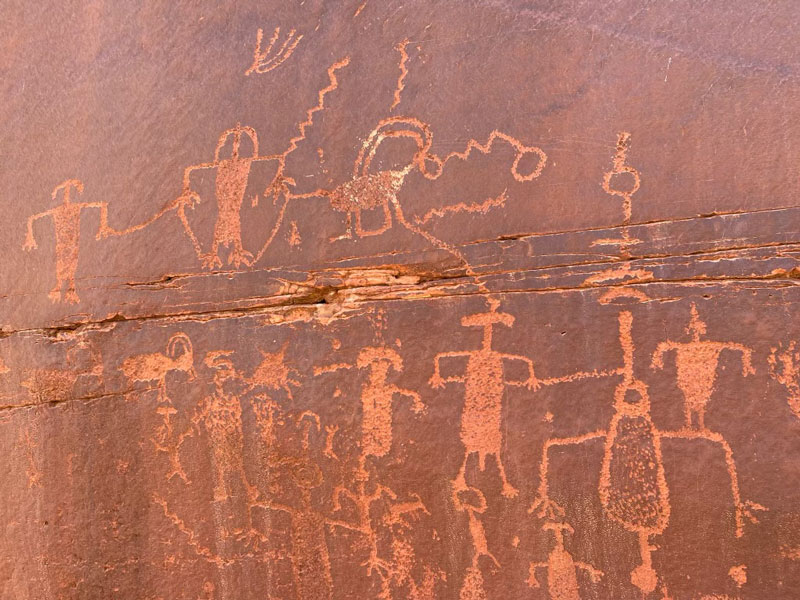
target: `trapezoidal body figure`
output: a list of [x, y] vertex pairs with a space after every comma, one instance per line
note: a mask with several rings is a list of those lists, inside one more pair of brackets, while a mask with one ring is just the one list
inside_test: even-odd
[[[182, 195], [178, 200], [178, 214], [192, 242], [198, 257], [206, 268], [222, 267], [222, 261], [219, 255], [220, 246], [228, 249], [227, 263], [239, 268], [242, 264], [249, 266], [253, 261], [253, 255], [243, 248], [242, 241], [240, 214], [253, 163], [263, 161], [279, 161], [279, 156], [259, 156], [258, 136], [252, 128], [237, 124], [234, 128], [224, 131], [218, 141], [213, 161], [190, 166], [184, 170]], [[215, 196], [218, 210], [211, 247], [208, 251], [204, 252], [186, 217], [185, 209], [187, 205], [192, 207], [201, 200], [199, 195], [191, 189], [190, 175], [195, 171], [216, 169], [215, 188]], [[242, 156], [242, 135], [249, 137], [252, 147], [250, 156]], [[227, 158], [221, 158], [222, 151], [228, 144], [231, 138], [231, 155]], [[265, 196], [273, 191], [270, 186], [266, 187]], [[257, 205], [257, 196], [252, 202], [253, 206]]]
[[684, 398], [684, 411], [687, 428], [702, 431], [706, 429], [704, 418], [706, 409], [714, 390], [720, 355], [723, 351], [728, 350], [740, 353], [742, 365], [742, 375], [747, 376], [755, 372], [752, 366], [752, 351], [740, 343], [705, 340], [700, 339], [706, 332], [706, 324], [700, 319], [696, 305], [691, 305], [691, 320], [686, 330], [692, 340], [685, 342], [666, 341], [659, 344], [653, 356], [652, 368], [664, 368], [664, 354], [674, 351], [677, 370], [677, 382]]
[[[737, 538], [742, 535], [744, 518], [757, 522], [751, 511], [765, 509], [759, 505], [741, 500], [737, 472], [730, 447], [721, 435], [705, 430], [684, 429], [676, 431], [661, 431], [654, 425], [650, 413], [650, 403], [647, 384], [634, 377], [633, 366], [632, 313], [624, 311], [619, 314], [620, 342], [623, 352], [622, 382], [616, 387], [614, 394], [614, 414], [607, 428], [571, 437], [549, 439], [544, 443], [540, 468], [540, 483], [537, 500], [531, 508], [540, 517], [553, 520], [563, 516], [564, 510], [549, 497], [549, 469], [550, 451], [555, 447], [578, 445], [593, 441], [602, 442], [604, 450], [598, 488], [600, 502], [606, 517], [638, 536], [640, 564], [631, 571], [631, 581], [645, 596], [656, 590], [660, 580], [652, 564], [652, 554], [657, 548], [652, 541], [652, 537], [663, 533], [669, 523], [671, 508], [662, 452], [662, 439], [703, 440], [717, 444], [723, 450], [735, 512], [735, 526]], [[662, 582], [661, 588], [666, 595], [666, 588]]]
[[[502, 481], [502, 494], [507, 497], [515, 497], [518, 491], [508, 482], [501, 454], [503, 442], [502, 427], [503, 397], [506, 386], [526, 387], [531, 390], [538, 387], [532, 361], [524, 356], [498, 352], [492, 348], [492, 337], [494, 325], [501, 324], [511, 328], [515, 320], [512, 315], [496, 311], [498, 303], [494, 302], [490, 311], [462, 317], [461, 324], [466, 327], [481, 327], [483, 331], [483, 346], [477, 350], [441, 352], [434, 359], [434, 373], [429, 382], [435, 388], [442, 388], [448, 383], [457, 382], [465, 384], [465, 397], [461, 419], [460, 436], [465, 448], [464, 460], [453, 483], [454, 494], [467, 489], [466, 470], [469, 457], [473, 454], [478, 454], [479, 470], [484, 471], [487, 456], [494, 455]], [[462, 376], [441, 376], [441, 360], [446, 359], [467, 357], [466, 371]], [[512, 381], [505, 379], [504, 362], [521, 362], [527, 367], [529, 375], [526, 380]]]
[[69, 179], [56, 186], [52, 192], [52, 199], [57, 200], [60, 194], [63, 200], [51, 209], [32, 215], [27, 222], [26, 239], [23, 247], [26, 251], [38, 248], [33, 229], [34, 222], [49, 216], [53, 220], [56, 242], [55, 250], [56, 260], [56, 286], [49, 292], [49, 297], [52, 302], [66, 301], [70, 303], [78, 303], [80, 299], [76, 291], [75, 280], [79, 254], [81, 214], [84, 209], [95, 208], [100, 209], [100, 228], [96, 237], [100, 239], [107, 222], [107, 202], [74, 202], [71, 197], [73, 190], [82, 195], [84, 188], [83, 183], [76, 179]]

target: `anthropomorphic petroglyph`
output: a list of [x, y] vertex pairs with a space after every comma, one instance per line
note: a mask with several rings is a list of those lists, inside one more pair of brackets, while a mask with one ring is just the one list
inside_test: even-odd
[[[631, 571], [631, 582], [645, 594], [650, 594], [659, 587], [659, 578], [652, 564], [652, 554], [657, 548], [651, 538], [662, 533], [669, 523], [671, 508], [661, 448], [663, 439], [706, 440], [719, 445], [723, 451], [731, 485], [731, 491], [735, 512], [736, 535], [741, 537], [745, 518], [756, 522], [753, 510], [765, 510], [761, 505], [741, 500], [737, 472], [730, 447], [721, 435], [710, 431], [685, 428], [677, 431], [661, 431], [655, 426], [650, 415], [650, 405], [647, 385], [633, 375], [634, 346], [632, 336], [633, 315], [626, 310], [619, 314], [620, 342], [623, 352], [622, 382], [616, 387], [614, 395], [614, 414], [608, 428], [572, 437], [550, 439], [545, 442], [540, 465], [540, 484], [537, 499], [532, 508], [540, 518], [550, 519], [563, 517], [563, 509], [549, 497], [548, 471], [550, 450], [557, 447], [581, 444], [592, 441], [603, 441], [604, 450], [598, 492], [605, 516], [638, 536], [641, 563]], [[660, 588], [666, 593], [663, 581]]]
[[[198, 258], [204, 267], [211, 269], [222, 266], [222, 259], [219, 253], [221, 247], [228, 248], [227, 263], [237, 268], [242, 265], [249, 266], [260, 260], [271, 244], [281, 226], [289, 200], [295, 197], [289, 193], [289, 187], [295, 184], [294, 180], [286, 175], [286, 162], [291, 154], [306, 137], [306, 131], [313, 123], [314, 114], [325, 109], [325, 96], [339, 87], [335, 72], [349, 64], [349, 56], [330, 66], [327, 71], [329, 84], [318, 92], [317, 104], [306, 112], [306, 118], [298, 124], [298, 134], [290, 139], [287, 148], [281, 153], [263, 156], [259, 154], [258, 138], [254, 129], [239, 124], [221, 134], [215, 152], [213, 161], [189, 166], [184, 170], [182, 193], [174, 200], [169, 202], [159, 211], [143, 222], [120, 230], [113, 229], [102, 219], [99, 237], [124, 236], [142, 230], [173, 211], [177, 214]], [[276, 162], [276, 173], [264, 188], [263, 197], [272, 199], [274, 205], [278, 205], [275, 221], [261, 248], [255, 256], [243, 247], [241, 224], [241, 211], [250, 180], [252, 167], [256, 162]], [[194, 209], [202, 200], [197, 192], [192, 189], [191, 173], [202, 170], [215, 170], [215, 195], [217, 214], [210, 248], [206, 252], [192, 227], [187, 216], [187, 208]], [[243, 136], [250, 140], [249, 155], [242, 148]], [[230, 156], [223, 158], [223, 151], [230, 145]], [[252, 207], [259, 205], [259, 199], [256, 195], [251, 202]]]
[[419, 522], [420, 515], [431, 516], [418, 496], [411, 501], [394, 503], [389, 509], [383, 521], [390, 531], [391, 539], [391, 559], [387, 563], [388, 575], [381, 580], [381, 589], [378, 595], [379, 600], [392, 600], [397, 592], [404, 594], [400, 598], [411, 600], [434, 600], [439, 597], [436, 593], [438, 584], [445, 579], [444, 573], [427, 565], [423, 567], [423, 575], [415, 579], [414, 572], [417, 562], [417, 552], [408, 538], [408, 534]]
[[[252, 264], [253, 255], [242, 247], [240, 214], [253, 163], [265, 161], [279, 161], [279, 155], [259, 156], [259, 147], [257, 133], [251, 128], [237, 124], [234, 128], [227, 130], [220, 136], [212, 162], [202, 163], [188, 167], [184, 171], [182, 195], [177, 207], [179, 216], [199, 258], [207, 268], [221, 267], [222, 262], [219, 256], [219, 249], [222, 245], [228, 249], [227, 263], [236, 266]], [[216, 169], [215, 193], [218, 211], [210, 251], [204, 252], [186, 216], [185, 207], [192, 206], [201, 201], [199, 195], [191, 189], [191, 175], [195, 170]], [[251, 145], [250, 156], [243, 156], [241, 147], [243, 134], [249, 138]], [[222, 158], [222, 151], [231, 139], [231, 155], [227, 158]], [[273, 190], [269, 186], [264, 192], [265, 196], [273, 194]], [[259, 201], [257, 197], [252, 200], [252, 205], [256, 206]]]
[[[392, 419], [393, 401], [395, 396], [405, 397], [411, 399], [413, 411], [418, 414], [424, 413], [426, 407], [417, 393], [388, 382], [389, 373], [392, 369], [400, 373], [403, 369], [403, 360], [396, 351], [386, 346], [365, 347], [360, 351], [355, 365], [360, 369], [369, 369], [369, 379], [362, 387], [361, 397], [362, 413], [362, 430], [361, 447], [362, 457], [381, 457], [388, 454], [392, 445]], [[350, 369], [353, 365], [344, 362], [330, 366], [316, 368], [315, 375], [343, 369]]]
[[[461, 421], [460, 436], [465, 448], [464, 460], [453, 483], [454, 494], [466, 489], [466, 469], [469, 456], [477, 454], [481, 472], [485, 469], [486, 456], [494, 455], [503, 484], [503, 496], [514, 497], [518, 491], [508, 482], [501, 454], [503, 438], [502, 431], [502, 409], [505, 386], [525, 387], [534, 390], [540, 385], [535, 376], [532, 361], [524, 356], [498, 352], [492, 348], [492, 337], [494, 325], [501, 324], [511, 328], [515, 320], [512, 315], [497, 311], [498, 302], [493, 302], [490, 311], [462, 317], [461, 324], [466, 327], [483, 327], [483, 346], [478, 350], [444, 352], [437, 354], [434, 360], [434, 373], [429, 382], [435, 388], [443, 388], [447, 383], [458, 382], [465, 384], [465, 398]], [[468, 358], [465, 375], [441, 377], [441, 359]], [[528, 371], [528, 379], [514, 381], [505, 379], [504, 361], [524, 363]]]
[[547, 588], [550, 600], [581, 600], [579, 585], [578, 574], [581, 570], [587, 574], [592, 582], [598, 582], [603, 575], [602, 572], [587, 563], [575, 560], [565, 547], [564, 540], [565, 533], [574, 533], [573, 528], [567, 522], [547, 520], [542, 526], [543, 530], [552, 532], [554, 539], [554, 546], [548, 555], [547, 562], [530, 562], [529, 567], [529, 576], [527, 582], [530, 588], [539, 588], [541, 584], [536, 575], [536, 570], [541, 568], [545, 571], [547, 579]]
[[[315, 368], [315, 375], [359, 368], [369, 370], [369, 378], [363, 385], [361, 391], [362, 412], [360, 454], [354, 476], [355, 484], [352, 489], [345, 485], [338, 485], [334, 492], [334, 505], [337, 512], [344, 509], [342, 499], [348, 500], [354, 511], [357, 530], [362, 533], [369, 549], [369, 559], [361, 566], [366, 566], [369, 575], [377, 574], [382, 592], [381, 598], [391, 598], [391, 590], [394, 585], [406, 586], [416, 589], [417, 584], [402, 574], [392, 562], [379, 556], [377, 527], [373, 524], [371, 513], [374, 505], [383, 500], [388, 503], [390, 514], [395, 514], [399, 520], [401, 515], [419, 510], [427, 512], [420, 500], [402, 503], [391, 489], [372, 480], [367, 459], [384, 457], [391, 451], [393, 438], [392, 425], [393, 400], [397, 396], [410, 398], [413, 411], [419, 414], [425, 411], [425, 406], [417, 393], [389, 382], [389, 371], [403, 372], [403, 360], [396, 351], [386, 346], [365, 347], [360, 351], [355, 364], [341, 363]], [[393, 537], [392, 545], [393, 554], [400, 551], [402, 543]], [[400, 507], [408, 508], [405, 513]]]
[[168, 400], [166, 389], [166, 380], [169, 373], [176, 371], [186, 373], [190, 379], [194, 379], [196, 375], [192, 344], [188, 336], [184, 332], [179, 332], [170, 337], [167, 344], [165, 353], [148, 353], [132, 356], [124, 360], [120, 368], [130, 383], [156, 383], [158, 387], [158, 400], [163, 402]]
[[773, 349], [768, 359], [770, 375], [788, 390], [787, 401], [791, 410], [796, 417], [800, 418], [800, 350], [793, 340], [785, 348], [781, 345]]
[[295, 30], [291, 29], [280, 47], [275, 46], [280, 34], [280, 27], [276, 27], [270, 40], [266, 48], [262, 50], [263, 30], [259, 28], [257, 32], [257, 43], [254, 51], [253, 62], [244, 75], [248, 76], [253, 73], [263, 74], [273, 70], [278, 67], [290, 57], [299, 43], [302, 39], [304, 35], [297, 35]]
[[244, 491], [250, 501], [256, 501], [259, 492], [249, 483], [243, 460], [244, 440], [241, 421], [242, 409], [239, 397], [227, 389], [227, 383], [241, 378], [230, 359], [231, 351], [215, 351], [207, 353], [203, 363], [214, 372], [214, 393], [205, 400], [192, 419], [193, 423], [203, 425], [209, 435], [215, 474], [213, 498], [215, 502], [223, 502]]
[[69, 179], [56, 186], [52, 193], [52, 199], [56, 200], [61, 192], [64, 200], [58, 205], [45, 211], [32, 215], [27, 222], [27, 233], [23, 248], [28, 251], [38, 248], [33, 229], [34, 222], [48, 216], [53, 220], [56, 242], [55, 252], [56, 258], [56, 284], [49, 294], [49, 298], [53, 302], [64, 300], [70, 303], [77, 303], [80, 299], [76, 291], [75, 278], [79, 253], [81, 213], [84, 209], [95, 208], [100, 209], [100, 228], [97, 235], [97, 239], [101, 238], [107, 222], [107, 202], [74, 202], [71, 198], [73, 189], [82, 195], [84, 188], [83, 183], [76, 179]]
[[[290, 505], [271, 500], [260, 500], [257, 505], [268, 509], [286, 513], [290, 518], [290, 557], [297, 600], [313, 599], [331, 600], [333, 592], [333, 583], [331, 573], [330, 554], [326, 538], [328, 529], [337, 527], [354, 531], [360, 531], [357, 527], [347, 522], [327, 517], [314, 508], [312, 501], [312, 491], [323, 483], [323, 473], [319, 466], [305, 457], [298, 460], [282, 459], [281, 466], [285, 469], [289, 469], [291, 479], [299, 491], [299, 506]], [[304, 445], [307, 449], [307, 436]]]
[[742, 344], [731, 342], [719, 342], [700, 339], [706, 332], [706, 324], [700, 319], [696, 306], [692, 303], [691, 312], [691, 320], [686, 332], [692, 336], [689, 342], [678, 342], [668, 341], [660, 343], [653, 356], [652, 364], [653, 368], [663, 368], [663, 356], [674, 350], [678, 385], [684, 397], [684, 411], [687, 429], [705, 430], [704, 415], [714, 389], [720, 354], [725, 350], [741, 353], [742, 375], [747, 376], [754, 373], [751, 360], [752, 352]]
[[486, 499], [480, 490], [467, 486], [457, 492], [455, 497], [459, 507], [467, 514], [468, 522], [468, 527], [471, 543], [471, 562], [465, 573], [460, 590], [459, 600], [486, 599], [486, 595], [482, 570], [480, 566], [480, 558], [487, 557], [495, 567], [500, 568], [500, 564], [495, 557], [489, 550], [484, 527], [480, 517], [485, 511], [487, 507]]

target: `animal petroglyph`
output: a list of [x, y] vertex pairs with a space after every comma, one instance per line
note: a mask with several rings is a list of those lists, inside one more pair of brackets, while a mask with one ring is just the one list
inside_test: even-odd
[[530, 562], [529, 567], [529, 576], [527, 582], [530, 588], [539, 588], [541, 584], [536, 575], [536, 569], [545, 569], [547, 580], [547, 588], [550, 600], [581, 600], [579, 589], [578, 573], [582, 571], [588, 574], [592, 582], [596, 583], [603, 577], [603, 573], [589, 564], [579, 561], [575, 561], [571, 554], [566, 550], [564, 543], [564, 533], [574, 533], [573, 529], [567, 522], [545, 521], [543, 529], [552, 533], [554, 538], [554, 546], [548, 555], [547, 562]]
[[663, 368], [663, 356], [669, 352], [674, 350], [678, 384], [684, 397], [684, 410], [687, 428], [692, 429], [705, 430], [704, 415], [714, 389], [720, 353], [727, 349], [741, 354], [742, 368], [742, 375], [746, 376], [755, 373], [751, 363], [752, 351], [742, 344], [730, 342], [719, 342], [700, 339], [706, 332], [706, 324], [700, 319], [696, 305], [691, 305], [691, 320], [685, 332], [691, 336], [691, 341], [685, 342], [668, 341], [660, 343], [653, 356], [652, 368]]
[[[93, 378], [102, 383], [103, 375], [103, 360], [99, 353], [89, 342], [81, 341], [69, 349], [66, 354], [66, 368], [41, 368], [27, 369], [23, 371], [25, 378], [20, 385], [27, 390], [32, 401], [37, 404], [49, 402], [64, 402], [74, 398], [75, 387], [79, 380], [85, 377]], [[80, 354], [85, 351], [89, 353], [88, 365], [81, 366]]]
[[52, 208], [30, 216], [27, 222], [26, 239], [23, 247], [26, 251], [38, 248], [33, 229], [34, 222], [49, 216], [53, 220], [56, 242], [55, 250], [56, 260], [56, 286], [49, 292], [49, 297], [52, 302], [66, 301], [70, 303], [78, 303], [80, 299], [76, 291], [75, 276], [79, 257], [81, 213], [84, 209], [95, 208], [100, 209], [100, 228], [97, 235], [97, 239], [101, 238], [107, 222], [107, 202], [75, 202], [70, 198], [73, 190], [82, 195], [84, 188], [83, 183], [76, 179], [69, 179], [56, 186], [52, 193], [52, 199], [56, 200], [61, 193], [63, 202]]
[[622, 382], [616, 387], [614, 395], [614, 414], [608, 428], [566, 438], [551, 438], [544, 443], [540, 468], [540, 482], [537, 499], [531, 508], [541, 518], [557, 521], [564, 516], [564, 509], [550, 499], [548, 491], [548, 470], [550, 450], [555, 447], [577, 445], [592, 441], [603, 441], [603, 458], [598, 489], [600, 500], [605, 516], [638, 536], [641, 563], [631, 571], [631, 582], [645, 594], [654, 592], [659, 586], [659, 578], [652, 564], [652, 552], [658, 549], [650, 540], [654, 536], [663, 533], [669, 522], [671, 509], [661, 447], [663, 439], [706, 440], [720, 446], [724, 453], [726, 466], [730, 478], [735, 514], [736, 536], [742, 536], [745, 517], [756, 523], [752, 510], [765, 510], [761, 505], [741, 501], [737, 472], [730, 447], [721, 435], [707, 430], [685, 428], [677, 431], [661, 431], [655, 426], [650, 415], [650, 406], [647, 384], [635, 378], [633, 370], [634, 346], [632, 336], [633, 315], [626, 310], [619, 314], [620, 342], [623, 352]]
[[299, 43], [302, 39], [304, 35], [297, 35], [295, 30], [291, 29], [280, 47], [276, 46], [280, 33], [280, 27], [276, 27], [270, 40], [266, 48], [262, 50], [263, 30], [259, 28], [257, 32], [257, 40], [252, 64], [244, 74], [248, 76], [253, 73], [262, 74], [269, 72], [278, 67], [290, 57]]
[[166, 382], [167, 375], [174, 371], [185, 372], [191, 380], [197, 376], [194, 367], [193, 349], [191, 341], [185, 333], [179, 332], [170, 337], [167, 344], [165, 353], [149, 353], [132, 356], [124, 360], [120, 368], [130, 383], [146, 383], [155, 382], [158, 386], [158, 395], [159, 401], [167, 401]]
[[[501, 476], [504, 496], [513, 498], [518, 492], [508, 481], [501, 454], [503, 442], [502, 427], [502, 404], [505, 386], [512, 386], [536, 389], [540, 385], [535, 376], [532, 361], [524, 356], [498, 352], [492, 348], [493, 327], [499, 323], [511, 328], [515, 320], [512, 315], [497, 311], [498, 302], [493, 302], [489, 312], [470, 315], [462, 318], [461, 324], [466, 327], [483, 327], [483, 345], [479, 350], [445, 352], [437, 354], [434, 359], [434, 372], [429, 384], [435, 388], [442, 388], [448, 383], [456, 382], [465, 383], [465, 398], [461, 421], [460, 436], [465, 448], [465, 455], [458, 474], [453, 482], [454, 494], [466, 489], [466, 467], [470, 455], [478, 453], [479, 469], [484, 470], [487, 455], [494, 455]], [[441, 377], [441, 360], [445, 359], [465, 357], [468, 359], [465, 375]], [[529, 375], [525, 380], [506, 380], [504, 372], [504, 361], [521, 362], [527, 367]]]
[[[524, 145], [517, 139], [498, 131], [492, 131], [486, 144], [470, 140], [465, 151], [452, 153], [442, 158], [431, 152], [433, 137], [428, 124], [411, 117], [399, 116], [382, 119], [365, 140], [355, 161], [352, 180], [342, 184], [333, 190], [318, 190], [303, 197], [318, 196], [327, 197], [333, 209], [346, 213], [346, 231], [338, 239], [352, 239], [354, 231], [358, 238], [379, 235], [392, 228], [392, 208], [398, 222], [407, 229], [425, 238], [435, 246], [452, 252], [452, 248], [407, 220], [397, 195], [409, 174], [418, 170], [426, 179], [434, 180], [440, 177], [447, 162], [455, 158], [465, 160], [474, 148], [485, 154], [489, 153], [496, 140], [500, 139], [507, 142], [515, 149], [516, 153], [511, 169], [512, 176], [521, 183], [537, 178], [546, 164], [546, 155], [541, 149]], [[412, 158], [402, 168], [370, 172], [371, 164], [380, 146], [386, 139], [411, 139], [415, 144], [416, 150]], [[375, 229], [366, 230], [362, 224], [362, 210], [380, 208], [384, 214], [383, 224]], [[519, 173], [519, 162], [530, 153], [538, 159], [535, 167], [528, 173]]]
[[792, 341], [785, 348], [781, 345], [773, 349], [768, 359], [770, 375], [788, 390], [787, 401], [791, 410], [796, 417], [800, 418], [800, 350], [797, 346], [796, 342]]

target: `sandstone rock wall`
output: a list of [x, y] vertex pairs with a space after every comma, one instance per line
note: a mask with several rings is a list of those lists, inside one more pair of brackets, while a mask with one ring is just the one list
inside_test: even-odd
[[791, 2], [490, 1], [110, 2], [100, 0], [30, 3], [5, 1], [0, 29], [2, 264], [0, 271], [0, 524], [0, 598], [177, 600], [488, 599], [791, 599], [800, 597], [800, 209], [800, 57], [796, 6]]

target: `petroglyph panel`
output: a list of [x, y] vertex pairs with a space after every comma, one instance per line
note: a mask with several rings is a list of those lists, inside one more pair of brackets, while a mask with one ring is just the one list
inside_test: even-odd
[[800, 598], [800, 305], [799, 138], [800, 29], [793, 4], [586, 2], [238, 2], [226, 7], [180, 0], [166, 5], [77, 1], [7, 4], [0, 27], [4, 167], [0, 286], [0, 473], [0, 599], [275, 600], [500, 600], [776, 600]]

